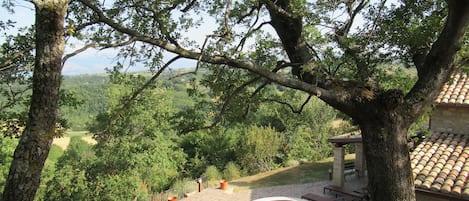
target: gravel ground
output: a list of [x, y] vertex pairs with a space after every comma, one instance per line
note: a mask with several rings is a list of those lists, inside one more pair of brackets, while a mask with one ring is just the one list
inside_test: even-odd
[[246, 190], [242, 190], [237, 192], [233, 192], [233, 187], [231, 187], [227, 190], [223, 191], [219, 189], [214, 189], [212, 188], [206, 189], [199, 193], [193, 193], [188, 197], [181, 200], [184, 201], [249, 201], [265, 197], [280, 196], [296, 198], [300, 198], [304, 194], [314, 192], [318, 194], [322, 194], [323, 186], [330, 184], [330, 181], [323, 181], [323, 182], [289, 185], [277, 186], [261, 188]]

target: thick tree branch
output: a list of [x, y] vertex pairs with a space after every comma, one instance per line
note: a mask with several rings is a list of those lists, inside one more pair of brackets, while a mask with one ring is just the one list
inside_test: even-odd
[[[285, 15], [281, 10], [288, 12], [289, 6], [289, 0], [275, 0], [275, 5], [282, 8], [282, 10], [274, 6], [272, 1], [267, 1], [266, 3], [271, 19], [271, 25], [273, 26], [279, 37], [291, 63], [297, 63], [301, 65], [292, 67], [292, 73], [297, 76], [299, 80], [309, 83], [320, 89], [317, 95], [323, 100], [332, 106], [348, 114], [352, 111], [356, 109], [354, 100], [358, 100], [360, 102], [365, 99], [359, 90], [355, 90], [356, 85], [350, 85], [349, 81], [335, 80], [332, 84], [320, 67], [316, 66], [314, 53], [306, 42], [303, 33], [303, 21], [301, 16], [295, 16]], [[290, 87], [282, 82], [276, 82], [288, 87]], [[311, 69], [309, 71], [305, 71], [303, 67]], [[307, 92], [309, 91], [299, 88], [294, 88]], [[328, 93], [323, 95], [322, 92]]]
[[[306, 43], [304, 38], [303, 31], [303, 24], [301, 16], [295, 16], [289, 15], [285, 9], [289, 9], [288, 8], [289, 1], [283, 0], [276, 1], [276, 4], [269, 0], [264, 0], [271, 17], [271, 25], [273, 26], [282, 42], [285, 50], [288, 55], [291, 62], [296, 63], [306, 63], [313, 59], [313, 56], [309, 52], [309, 48]], [[298, 76], [304, 73], [297, 69], [293, 73]], [[280, 5], [283, 6], [285, 7], [280, 7]]]
[[224, 64], [233, 67], [246, 70], [264, 77], [273, 82], [279, 83], [287, 87], [301, 90], [314, 95], [329, 97], [329, 98], [336, 99], [338, 94], [329, 92], [329, 91], [323, 89], [301, 81], [284, 77], [259, 66], [254, 65], [252, 62], [230, 58], [225, 56], [215, 55], [203, 55], [202, 53], [188, 50], [179, 46], [175, 46], [167, 42], [144, 35], [134, 30], [124, 27], [121, 25], [106, 17], [102, 11], [93, 3], [88, 0], [78, 0], [95, 12], [101, 22], [106, 24], [116, 30], [134, 37], [139, 41], [158, 46], [161, 48], [185, 58], [197, 60], [201, 57], [201, 61], [213, 64]]
[[[286, 2], [284, 1], [275, 1], [275, 4], [273, 1], [269, 0], [263, 0], [262, 2], [268, 7], [269, 11], [273, 11], [274, 12], [278, 15], [288, 18], [297, 18], [280, 6], [279, 7], [276, 3], [280, 3]], [[285, 3], [283, 4], [288, 4], [289, 3]], [[289, 5], [285, 5], [287, 6]]]
[[[277, 63], [277, 67], [272, 70], [272, 72], [276, 73], [280, 70], [285, 68], [290, 67], [297, 65], [298, 64], [285, 63], [284, 61], [280, 61], [278, 62]], [[255, 97], [261, 90], [269, 84], [271, 83], [270, 81], [266, 81], [258, 87], [256, 89], [251, 95], [251, 97]]]
[[[302, 72], [301, 67], [293, 67], [292, 70], [294, 74], [299, 76], [300, 80], [286, 77], [269, 71], [267, 67], [259, 66], [249, 61], [245, 60], [237, 59], [222, 55], [206, 55], [201, 52], [186, 49], [180, 46], [176, 46], [159, 38], [153, 38], [137, 31], [126, 27], [106, 17], [102, 11], [94, 4], [88, 0], [78, 0], [95, 12], [99, 21], [103, 22], [115, 30], [133, 37], [137, 40], [146, 43], [157, 46], [165, 50], [176, 54], [184, 58], [195, 60], [218, 65], [226, 65], [234, 68], [243, 69], [263, 77], [269, 81], [277, 83], [286, 87], [303, 91], [312, 95], [318, 96], [329, 104], [346, 113], [352, 111], [355, 106], [351, 103], [355, 100], [363, 101], [364, 97], [354, 97], [363, 95], [359, 90], [354, 90], [355, 85], [347, 85], [348, 82], [340, 84], [343, 81], [337, 80], [336, 83], [339, 83], [342, 90], [327, 90], [321, 87], [322, 82], [318, 85], [314, 85], [309, 83], [318, 83], [314, 81], [321, 77]], [[271, 14], [273, 27], [277, 30], [292, 63], [307, 63], [314, 58], [302, 35], [302, 22], [301, 18], [287, 19]]]
[[[288, 14], [290, 7], [289, 8], [290, 1], [286, 0], [279, 0], [274, 3], [270, 0], [266, 0], [265, 3], [270, 15], [271, 19], [271, 24], [275, 30], [278, 35], [287, 54], [290, 60], [290, 62], [295, 63], [307, 64], [314, 60], [314, 56], [311, 52], [310, 48], [306, 42], [303, 33], [303, 21], [301, 16], [293, 16]], [[319, 77], [314, 75], [313, 76], [314, 72], [306, 71], [300, 66], [292, 68], [292, 74], [296, 76], [301, 80], [310, 83], [318, 83], [317, 78]]]
[[425, 110], [425, 106], [430, 105], [439, 93], [444, 84], [455, 70], [457, 66], [453, 63], [457, 51], [460, 49], [463, 37], [469, 25], [469, 1], [447, 0], [448, 6], [448, 15], [446, 19], [445, 25], [437, 40], [433, 44], [431, 50], [425, 58], [421, 68], [417, 68], [419, 79], [405, 98], [405, 108], [408, 112], [409, 118], [414, 119], [420, 116]]

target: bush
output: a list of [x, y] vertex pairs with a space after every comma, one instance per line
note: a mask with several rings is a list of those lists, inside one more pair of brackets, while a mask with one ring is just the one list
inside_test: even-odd
[[214, 165], [221, 171], [229, 161], [236, 161], [235, 154], [238, 146], [241, 132], [236, 129], [231, 128], [229, 129], [223, 129], [219, 127], [205, 131], [199, 131], [190, 133], [183, 136], [180, 145], [191, 160], [187, 169], [190, 170], [190, 176], [195, 177], [199, 177], [201, 173], [203, 173], [208, 165]]
[[183, 178], [185, 179], [180, 179], [176, 180], [174, 184], [172, 186], [169, 192], [170, 195], [177, 195], [177, 197], [183, 197], [185, 194], [197, 191], [197, 184], [195, 180], [187, 178]]
[[221, 175], [217, 168], [215, 166], [211, 165], [212, 166], [208, 166], [204, 174], [204, 175], [207, 179], [207, 181], [218, 181], [220, 179]]
[[239, 158], [242, 166], [249, 174], [253, 174], [261, 172], [268, 171], [272, 170], [276, 165], [274, 161], [275, 158], [278, 153], [281, 139], [279, 134], [273, 129], [269, 127], [263, 127], [251, 126], [244, 136], [242, 140], [241, 149]]
[[289, 167], [296, 166], [300, 165], [300, 161], [292, 159], [288, 159], [284, 161], [283, 164], [284, 167]]
[[202, 178], [205, 183], [206, 180], [208, 187], [214, 187], [218, 185], [218, 181], [221, 179], [221, 175], [217, 168], [215, 166], [211, 165], [206, 168], [205, 172], [202, 177]]
[[1, 192], [3, 192], [4, 186], [6, 183], [6, 178], [8, 177], [11, 161], [12, 163], [14, 151], [18, 143], [18, 139], [14, 139], [9, 137], [4, 137], [4, 133], [0, 133], [0, 186]]
[[225, 179], [229, 181], [237, 179], [241, 177], [241, 174], [238, 166], [233, 162], [229, 162], [225, 167], [223, 174], [224, 178]]

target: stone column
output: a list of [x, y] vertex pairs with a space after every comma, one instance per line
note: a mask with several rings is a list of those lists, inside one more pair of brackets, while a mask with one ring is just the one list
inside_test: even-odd
[[365, 172], [366, 168], [364, 152], [362, 143], [355, 143], [355, 168], [359, 177], [365, 176]]
[[344, 185], [344, 147], [340, 144], [335, 144], [334, 148], [334, 152], [333, 171], [333, 185], [339, 187], [343, 187]]

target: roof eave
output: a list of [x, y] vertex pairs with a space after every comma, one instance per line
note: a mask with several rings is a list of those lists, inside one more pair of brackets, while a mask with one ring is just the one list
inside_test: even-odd
[[448, 198], [453, 201], [469, 201], [469, 198], [464, 197], [461, 195], [456, 195], [448, 193], [439, 192], [430, 190], [431, 189], [427, 189], [416, 186], [415, 189], [415, 191], [420, 193], [429, 195], [441, 198], [448, 199]]

